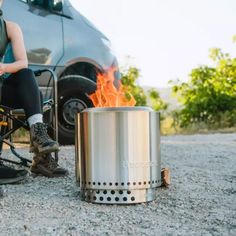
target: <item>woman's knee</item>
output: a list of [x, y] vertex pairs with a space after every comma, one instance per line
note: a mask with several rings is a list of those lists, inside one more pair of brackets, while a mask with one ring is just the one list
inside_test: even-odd
[[29, 78], [30, 77], [34, 77], [34, 75], [33, 71], [29, 68], [24, 68], [22, 69], [21, 69], [15, 73], [15, 76], [25, 77]]
[[30, 81], [34, 81], [36, 82], [35, 76], [33, 71], [32, 70], [28, 68], [23, 68], [25, 69], [22, 69], [18, 71], [14, 74], [14, 76], [17, 80], [17, 81], [21, 83], [26, 82], [28, 83]]

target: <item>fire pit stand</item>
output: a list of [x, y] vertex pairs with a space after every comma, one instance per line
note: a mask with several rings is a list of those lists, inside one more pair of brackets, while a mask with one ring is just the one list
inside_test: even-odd
[[76, 180], [81, 188], [81, 195], [84, 200], [88, 202], [108, 204], [131, 204], [151, 201], [156, 198], [156, 188], [161, 185], [161, 168], [160, 145], [160, 114], [147, 107], [113, 107], [111, 108], [89, 108], [77, 114], [76, 129]]

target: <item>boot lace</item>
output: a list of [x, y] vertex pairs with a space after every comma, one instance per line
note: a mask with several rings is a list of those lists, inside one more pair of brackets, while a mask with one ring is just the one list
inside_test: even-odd
[[38, 140], [40, 143], [44, 143], [46, 141], [51, 140], [48, 134], [47, 133], [47, 125], [42, 123], [43, 124], [38, 124], [35, 128], [35, 135], [36, 135]]
[[57, 168], [58, 167], [58, 163], [56, 161], [52, 156], [53, 155], [49, 154], [46, 156], [46, 161], [49, 169], [53, 170]]

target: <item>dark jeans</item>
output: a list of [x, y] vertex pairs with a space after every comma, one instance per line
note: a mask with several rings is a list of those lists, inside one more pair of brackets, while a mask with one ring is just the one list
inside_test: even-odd
[[34, 74], [32, 70], [26, 68], [19, 71], [10, 75], [8, 78], [4, 79], [2, 87], [2, 97], [1, 104], [9, 107], [17, 109], [18, 108], [23, 108], [25, 112], [27, 118], [33, 115], [38, 113], [42, 113], [41, 95], [38, 88], [38, 85], [35, 78]]

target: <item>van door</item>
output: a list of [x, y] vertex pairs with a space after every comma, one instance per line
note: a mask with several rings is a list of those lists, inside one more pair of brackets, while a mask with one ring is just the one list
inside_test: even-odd
[[48, 7], [47, 1], [39, 0], [9, 0], [4, 2], [3, 7], [4, 17], [8, 20], [14, 21], [20, 25], [22, 29], [24, 36], [25, 44], [28, 58], [30, 66], [33, 69], [41, 68], [45, 66], [47, 67], [54, 68], [57, 64], [63, 54], [63, 39], [62, 18], [61, 16], [51, 13]]

